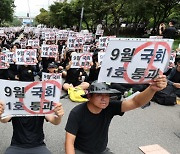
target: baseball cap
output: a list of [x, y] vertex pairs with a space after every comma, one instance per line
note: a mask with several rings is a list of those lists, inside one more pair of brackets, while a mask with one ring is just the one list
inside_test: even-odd
[[54, 63], [49, 63], [48, 66], [48, 68], [57, 68], [57, 65]]

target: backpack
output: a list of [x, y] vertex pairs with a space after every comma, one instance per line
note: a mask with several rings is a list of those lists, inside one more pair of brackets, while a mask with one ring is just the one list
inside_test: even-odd
[[154, 101], [159, 104], [161, 105], [172, 106], [176, 104], [176, 94], [175, 94], [173, 86], [169, 85], [166, 85], [168, 86], [164, 89], [155, 93], [154, 98], [153, 96], [152, 101]]
[[89, 100], [87, 99], [82, 97], [83, 94], [84, 96], [85, 92], [82, 88], [78, 87], [74, 88], [75, 87], [72, 87], [68, 89], [68, 94], [71, 101], [76, 102], [86, 102]]

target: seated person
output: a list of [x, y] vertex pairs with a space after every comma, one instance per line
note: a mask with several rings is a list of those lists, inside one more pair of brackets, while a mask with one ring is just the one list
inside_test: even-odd
[[179, 97], [180, 97], [180, 59], [177, 63], [177, 66], [173, 68], [167, 78], [168, 78], [168, 85], [169, 85], [173, 86], [175, 94]]
[[91, 83], [96, 80], [98, 79], [98, 77], [100, 69], [100, 64], [98, 62], [98, 54], [99, 50], [98, 52], [97, 48], [93, 54], [92, 59], [92, 63], [91, 67], [89, 71], [89, 75], [87, 79], [87, 82]]
[[6, 154], [28, 154], [26, 153], [35, 154], [51, 154], [51, 153], [47, 148], [44, 142], [44, 135], [43, 128], [44, 120], [45, 120], [55, 125], [56, 125], [60, 124], [63, 114], [64, 116], [64, 111], [62, 105], [59, 103], [57, 103], [54, 109], [55, 114], [53, 115], [38, 116], [22, 117], [7, 117], [3, 119], [1, 119], [1, 115], [3, 114], [4, 110], [4, 104], [1, 100], [0, 103], [0, 121], [3, 123], [12, 122], [13, 130], [13, 134], [11, 142], [11, 144], [7, 149], [5, 153]]
[[66, 57], [67, 60], [68, 58], [68, 61], [66, 67], [67, 74], [65, 80], [64, 84], [63, 85], [63, 89], [67, 91], [69, 88], [74, 87], [79, 87], [83, 89], [84, 90], [85, 90], [89, 87], [89, 83], [87, 82], [81, 81], [80, 78], [84, 73], [84, 72], [83, 68], [71, 68], [72, 63], [71, 58], [71, 54], [72, 52], [69, 53], [69, 51]]

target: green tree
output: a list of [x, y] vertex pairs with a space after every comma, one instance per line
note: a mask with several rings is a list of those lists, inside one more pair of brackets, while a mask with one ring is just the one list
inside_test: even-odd
[[35, 17], [35, 21], [36, 21], [41, 24], [43, 24], [49, 26], [51, 25], [50, 20], [50, 16], [48, 11], [43, 8], [40, 9], [40, 14]]
[[0, 26], [3, 22], [8, 21], [12, 21], [13, 20], [13, 16], [14, 8], [15, 7], [14, 4], [14, 0], [0, 0]]

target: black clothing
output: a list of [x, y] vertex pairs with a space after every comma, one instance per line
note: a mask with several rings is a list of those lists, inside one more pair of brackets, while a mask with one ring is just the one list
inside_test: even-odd
[[8, 77], [8, 69], [0, 69], [0, 79], [6, 79], [7, 81]]
[[100, 68], [96, 68], [96, 64], [93, 64], [93, 66], [91, 66], [89, 73], [88, 82], [91, 83], [96, 80], [98, 79], [98, 75], [99, 75]]
[[86, 103], [81, 104], [72, 109], [69, 116], [65, 129], [68, 132], [76, 136], [75, 143], [74, 142], [75, 149], [77, 149], [83, 152], [87, 153], [96, 154], [104, 151], [106, 148], [108, 141], [108, 131], [111, 120], [115, 115], [120, 115], [121, 117], [124, 113], [121, 110], [121, 102], [119, 101], [112, 101], [114, 102], [110, 102], [108, 107], [107, 108], [102, 110], [99, 114], [94, 114], [90, 112], [88, 108]]
[[17, 65], [15, 64], [10, 64], [10, 67], [8, 69], [8, 78], [11, 80], [15, 80], [15, 76], [18, 75]]
[[163, 38], [165, 38], [174, 39], [176, 35], [176, 28], [173, 26], [167, 28], [162, 32], [163, 34]]
[[12, 146], [16, 146], [26, 148], [36, 147], [38, 146], [45, 145], [44, 141], [43, 125], [45, 117], [43, 116], [36, 116], [32, 117], [12, 117], [13, 132], [12, 141], [11, 139], [11, 144]]
[[176, 83], [180, 83], [180, 72], [176, 71], [174, 75], [171, 79], [171, 81]]
[[34, 81], [34, 73], [36, 70], [36, 66], [29, 65], [27, 66], [22, 65], [18, 66], [18, 71], [19, 81]]
[[77, 86], [81, 84], [81, 81], [79, 81], [80, 73], [81, 71], [82, 73], [82, 68], [69, 68], [71, 69], [67, 70], [67, 75], [65, 81], [65, 83], [73, 84], [73, 86]]
[[42, 64], [43, 68], [42, 72], [47, 72], [47, 70], [49, 63], [51, 63], [55, 61], [55, 58], [43, 57], [42, 58]]

